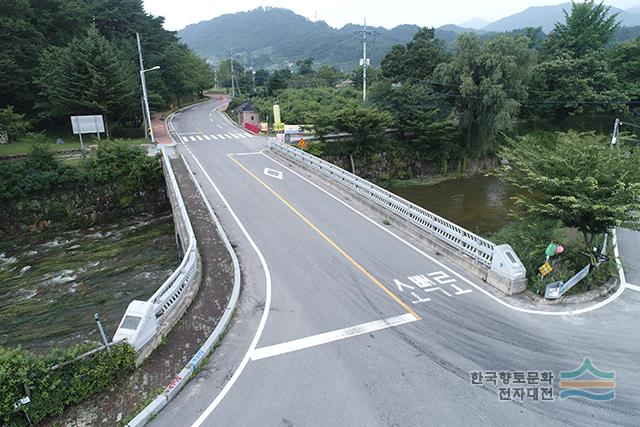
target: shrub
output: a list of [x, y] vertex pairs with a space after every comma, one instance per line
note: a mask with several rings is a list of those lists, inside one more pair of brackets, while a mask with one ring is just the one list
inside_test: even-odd
[[79, 402], [103, 390], [124, 374], [132, 371], [135, 367], [135, 352], [128, 344], [120, 344], [111, 348], [111, 354], [103, 351], [76, 362], [72, 362], [52, 371], [55, 365], [68, 361], [96, 347], [95, 343], [74, 346], [64, 351], [58, 350], [47, 356], [36, 355], [20, 348], [7, 349], [0, 347], [0, 419], [4, 425], [22, 425], [21, 414], [14, 409], [14, 403], [25, 395], [24, 384], [28, 386], [32, 402], [23, 408], [33, 423], [38, 423], [48, 417], [61, 414], [66, 406]]
[[[510, 244], [526, 268], [529, 282], [529, 289], [539, 295], [543, 295], [547, 284], [558, 281], [566, 281], [591, 262], [582, 245], [579, 236], [574, 231], [563, 227], [560, 221], [547, 220], [529, 216], [525, 216], [506, 226], [490, 238], [497, 244]], [[612, 275], [613, 263], [609, 262], [603, 265], [600, 269], [593, 271], [582, 281], [569, 292], [576, 293], [591, 289], [604, 283]], [[545, 250], [548, 244], [554, 240], [561, 243], [565, 248], [565, 252], [554, 259], [552, 273], [543, 278], [537, 270], [545, 261]]]

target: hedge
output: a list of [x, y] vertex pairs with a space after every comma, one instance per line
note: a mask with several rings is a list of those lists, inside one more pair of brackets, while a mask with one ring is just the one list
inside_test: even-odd
[[44, 356], [35, 354], [20, 348], [0, 348], [0, 420], [2, 424], [12, 426], [26, 424], [20, 411], [14, 409], [14, 404], [25, 396], [25, 383], [30, 391], [31, 403], [21, 408], [25, 410], [34, 425], [49, 417], [62, 414], [64, 408], [88, 398], [108, 387], [117, 379], [135, 369], [135, 352], [128, 344], [122, 343], [111, 348], [111, 355], [106, 351], [102, 351], [79, 361], [72, 362], [52, 371], [54, 366], [74, 358], [97, 347], [97, 344], [87, 344], [77, 345], [65, 350], [58, 350]]

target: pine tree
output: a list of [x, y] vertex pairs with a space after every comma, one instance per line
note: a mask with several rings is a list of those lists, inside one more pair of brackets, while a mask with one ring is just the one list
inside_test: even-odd
[[41, 89], [42, 101], [40, 106], [44, 114], [55, 117], [73, 115], [100, 114], [116, 119], [135, 103], [135, 99], [138, 92], [138, 75], [133, 64], [128, 64], [121, 61], [115, 48], [95, 28], [91, 27], [84, 37], [75, 39], [64, 48], [50, 49], [44, 54], [40, 69], [40, 76], [37, 81]]

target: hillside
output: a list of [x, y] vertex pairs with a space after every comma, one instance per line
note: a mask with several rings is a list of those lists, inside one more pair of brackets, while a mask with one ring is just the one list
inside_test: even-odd
[[[259, 8], [251, 11], [224, 15], [211, 20], [190, 25], [177, 33], [180, 39], [196, 52], [210, 61], [216, 63], [228, 57], [230, 51], [239, 56], [241, 61], [253, 67], [281, 67], [288, 63], [307, 57], [313, 57], [316, 63], [335, 65], [346, 70], [355, 69], [362, 54], [362, 44], [353, 32], [362, 29], [361, 25], [348, 24], [339, 29], [332, 28], [323, 21], [314, 22], [287, 9], [273, 8]], [[389, 30], [381, 27], [369, 28], [377, 32], [377, 36], [370, 39], [368, 46], [368, 55], [374, 65], [378, 65], [384, 56], [394, 44], [403, 44], [408, 42], [419, 29], [417, 25], [401, 25]], [[436, 31], [437, 35], [448, 44], [452, 43], [460, 32], [473, 30], [453, 27]]]
[[[362, 29], [362, 25], [348, 24], [339, 29], [333, 28], [323, 21], [314, 22], [287, 9], [275, 8], [258, 8], [252, 11], [229, 14], [188, 26], [178, 32], [179, 38], [198, 54], [215, 64], [228, 57], [232, 51], [243, 64], [257, 68], [281, 68], [300, 59], [313, 57], [316, 64], [327, 64], [334, 65], [346, 71], [357, 67], [362, 54], [362, 43], [353, 32]], [[534, 7], [495, 22], [479, 30], [465, 26], [446, 25], [436, 29], [436, 36], [444, 41], [447, 47], [451, 47], [459, 35], [466, 32], [475, 32], [487, 39], [499, 33], [529, 27], [542, 27], [546, 33], [552, 30], [555, 22], [564, 20], [563, 8], [570, 8], [570, 2], [559, 6]], [[370, 39], [368, 45], [368, 54], [373, 65], [379, 65], [382, 59], [394, 44], [406, 44], [420, 28], [415, 25], [401, 25], [389, 30], [382, 27], [369, 28], [377, 32], [377, 36]], [[614, 42], [624, 41], [639, 35], [640, 27], [629, 27], [633, 25], [640, 25], [640, 15], [615, 9], [626, 27], [620, 29], [614, 38]]]
[[[558, 4], [560, 5], [548, 6], [530, 7], [519, 13], [503, 18], [488, 25], [482, 29], [486, 31], [501, 32], [509, 31], [526, 27], [541, 27], [545, 33], [549, 33], [554, 27], [556, 22], [560, 22], [564, 21], [564, 15], [563, 10], [571, 10], [571, 3]], [[611, 13], [619, 13], [618, 20], [621, 21], [621, 25], [628, 27], [640, 25], [640, 14], [611, 7]]]

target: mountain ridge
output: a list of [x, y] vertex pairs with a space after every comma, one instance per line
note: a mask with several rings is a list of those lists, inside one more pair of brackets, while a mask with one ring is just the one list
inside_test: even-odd
[[[234, 54], [246, 67], [263, 68], [281, 68], [304, 58], [312, 57], [317, 64], [330, 64], [345, 70], [357, 69], [362, 53], [362, 44], [355, 31], [362, 29], [361, 25], [349, 23], [340, 28], [332, 27], [324, 21], [313, 21], [284, 8], [262, 7], [248, 11], [222, 15], [213, 19], [189, 25], [178, 32], [179, 39], [211, 63], [216, 64]], [[565, 20], [562, 10], [570, 7], [570, 2], [554, 6], [532, 7], [478, 29], [450, 24], [436, 29], [436, 36], [445, 42], [446, 46], [451, 47], [459, 35], [466, 32], [473, 32], [483, 37], [491, 37], [495, 34], [520, 29], [528, 26], [541, 27], [549, 32], [557, 21]], [[396, 44], [406, 44], [421, 27], [411, 24], [403, 24], [390, 29], [382, 27], [368, 27], [376, 33], [368, 41], [368, 55], [373, 65], [378, 65], [386, 53]], [[640, 15], [612, 8], [613, 13], [619, 12], [622, 21], [640, 25]], [[619, 42], [640, 34], [640, 28], [622, 28], [614, 41]]]

